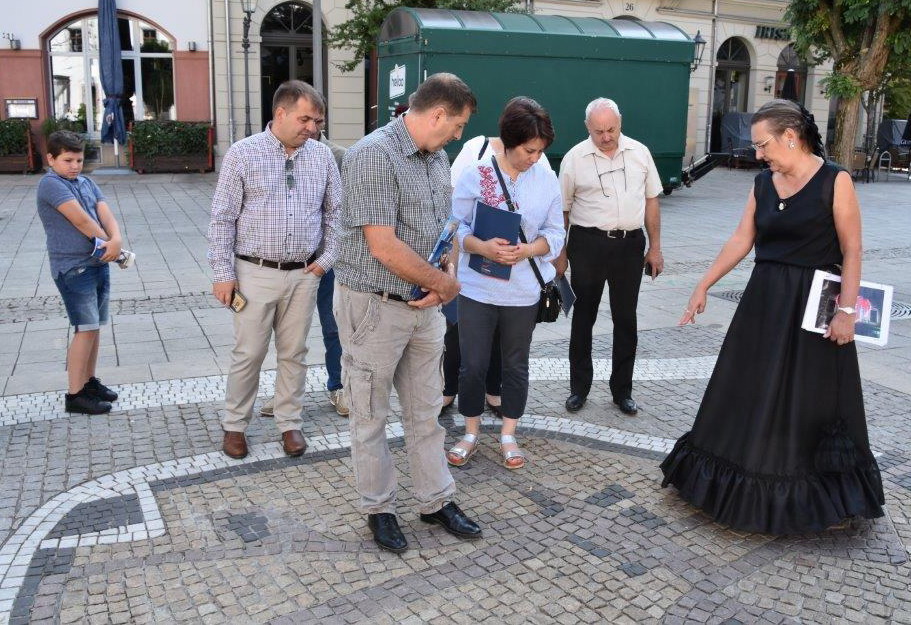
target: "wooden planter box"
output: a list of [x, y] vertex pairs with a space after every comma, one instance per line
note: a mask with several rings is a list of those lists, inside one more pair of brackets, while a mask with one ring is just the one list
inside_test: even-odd
[[27, 144], [28, 146], [28, 152], [23, 154], [0, 156], [0, 173], [9, 173], [24, 174], [38, 170], [40, 166], [37, 160], [37, 155], [31, 132], [29, 132]]
[[9, 173], [24, 174], [34, 170], [30, 154], [22, 154], [20, 155], [14, 155], [0, 156], [0, 173]]
[[185, 155], [163, 156], [148, 158], [142, 155], [133, 154], [131, 168], [140, 173], [174, 173], [195, 172], [204, 173], [213, 169], [210, 156], [206, 154], [194, 155]]
[[207, 152], [203, 154], [191, 154], [148, 157], [136, 151], [131, 141], [130, 143], [130, 168], [140, 173], [182, 173], [195, 172], [202, 173], [214, 171], [214, 128], [210, 127], [207, 133]]

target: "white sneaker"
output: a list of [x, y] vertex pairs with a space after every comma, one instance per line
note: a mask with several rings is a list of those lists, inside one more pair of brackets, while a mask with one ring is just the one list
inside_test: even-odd
[[269, 418], [274, 417], [274, 409], [275, 399], [273, 395], [260, 409], [261, 416]]
[[341, 416], [348, 416], [350, 411], [346, 394], [342, 388], [334, 391], [329, 391], [329, 398], [330, 402], [335, 408], [337, 413]]

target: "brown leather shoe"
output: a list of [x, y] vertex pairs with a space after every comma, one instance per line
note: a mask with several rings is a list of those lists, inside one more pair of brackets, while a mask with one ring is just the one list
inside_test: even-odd
[[307, 444], [300, 430], [290, 430], [282, 433], [283, 449], [288, 456], [295, 457], [301, 456], [305, 451], [307, 447]]
[[223, 450], [226, 455], [235, 459], [242, 459], [248, 455], [248, 448], [244, 432], [239, 432], [225, 431], [223, 441]]

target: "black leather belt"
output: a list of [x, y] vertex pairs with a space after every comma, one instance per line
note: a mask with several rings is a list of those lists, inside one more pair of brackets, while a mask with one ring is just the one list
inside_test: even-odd
[[282, 270], [292, 270], [304, 268], [316, 261], [317, 254], [315, 253], [308, 258], [306, 262], [276, 262], [254, 257], [237, 254], [235, 255], [238, 259], [264, 267]]
[[573, 228], [578, 228], [582, 230], [610, 238], [629, 238], [638, 236], [642, 234], [642, 229], [626, 230], [619, 229], [611, 230], [605, 230], [595, 227], [573, 226]]
[[381, 296], [385, 300], [391, 300], [399, 302], [407, 302], [408, 300], [401, 296], [396, 294], [384, 291], [378, 291], [373, 294]]

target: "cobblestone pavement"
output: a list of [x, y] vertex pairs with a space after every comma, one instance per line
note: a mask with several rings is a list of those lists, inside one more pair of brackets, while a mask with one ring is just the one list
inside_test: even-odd
[[[883, 472], [887, 516], [814, 535], [779, 538], [734, 532], [715, 524], [660, 485], [659, 461], [692, 422], [735, 303], [715, 296], [698, 326], [674, 327], [688, 293], [736, 222], [750, 173], [717, 171], [693, 188], [663, 199], [667, 275], [642, 285], [640, 342], [634, 394], [643, 406], [637, 418], [626, 417], [613, 406], [605, 380], [610, 367], [610, 321], [606, 312], [596, 328], [596, 383], [585, 409], [571, 416], [561, 407], [567, 393], [566, 320], [538, 328], [533, 346], [530, 397], [518, 436], [531, 461], [525, 470], [503, 470], [496, 447], [496, 420], [487, 418], [479, 452], [465, 468], [454, 470], [461, 505], [484, 525], [484, 539], [465, 543], [419, 520], [407, 475], [401, 475], [399, 514], [412, 550], [400, 557], [377, 550], [355, 505], [347, 424], [328, 403], [318, 326], [313, 335], [304, 426], [310, 450], [297, 460], [284, 457], [272, 422], [256, 418], [249, 431], [252, 454], [240, 462], [221, 455], [218, 418], [224, 387], [223, 364], [231, 342], [230, 317], [208, 298], [204, 232], [213, 176], [137, 177], [101, 182], [122, 212], [129, 246], [140, 254], [135, 271], [115, 272], [111, 327], [106, 330], [103, 375], [121, 394], [117, 412], [98, 417], [70, 416], [59, 410], [66, 326], [41, 253], [20, 243], [26, 236], [37, 236], [32, 177], [0, 180], [0, 410], [0, 623], [424, 623], [445, 619], [460, 623], [808, 622], [911, 623], [911, 423], [911, 320], [896, 316], [887, 348], [860, 347], [860, 355], [871, 442]], [[866, 278], [896, 284], [896, 301], [911, 303], [910, 184], [878, 183], [859, 187], [865, 214]], [[746, 260], [714, 292], [735, 299], [751, 268]], [[396, 402], [387, 431], [399, 468], [406, 468]], [[443, 415], [451, 444], [460, 433], [460, 417]], [[260, 396], [271, 394], [274, 371], [262, 374]]]

